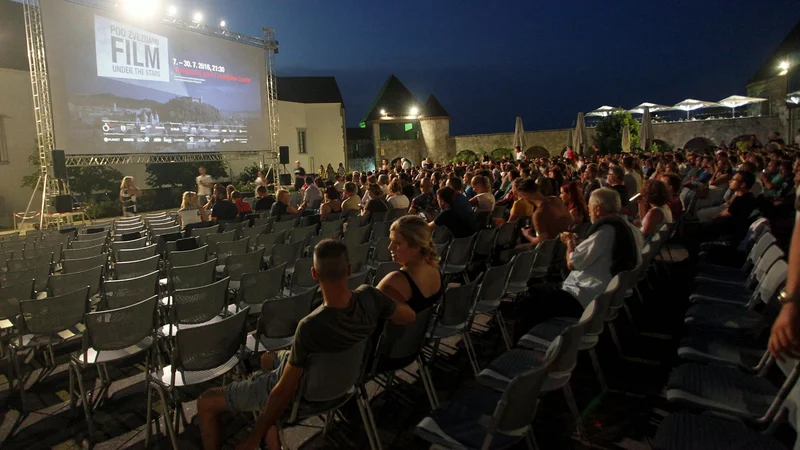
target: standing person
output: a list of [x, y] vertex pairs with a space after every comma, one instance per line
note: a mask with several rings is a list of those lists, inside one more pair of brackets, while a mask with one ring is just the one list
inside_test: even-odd
[[523, 161], [525, 158], [525, 156], [520, 146], [515, 146], [515, 160], [518, 161]]
[[181, 229], [185, 229], [187, 225], [208, 221], [206, 210], [204, 208], [200, 208], [198, 202], [198, 196], [195, 192], [187, 191], [183, 193], [181, 207], [177, 212], [178, 214], [177, 218]]
[[327, 179], [330, 181], [334, 181], [336, 174], [336, 172], [333, 167], [331, 163], [328, 163], [327, 167], [325, 172], [326, 172]]
[[213, 193], [212, 189], [214, 185], [213, 178], [207, 174], [207, 169], [204, 167], [200, 167], [198, 170], [199, 175], [196, 177], [197, 191], [196, 190], [200, 202], [208, 202]]
[[259, 170], [257, 173], [257, 177], [255, 180], [256, 189], [259, 186], [265, 186], [265, 188], [267, 184], [267, 180], [265, 176], [264, 177], [264, 172]]
[[294, 185], [295, 189], [299, 191], [305, 183], [306, 173], [305, 169], [301, 165], [299, 160], [295, 162], [295, 169], [294, 171], [295, 181]]
[[316, 175], [317, 178], [321, 179], [325, 179], [326, 175], [326, 170], [324, 166], [325, 165], [320, 165], [319, 169]]
[[387, 159], [383, 159], [382, 161], [380, 170], [387, 173], [389, 172], [391, 168]]
[[344, 166], [343, 163], [340, 162], [338, 166], [337, 173], [339, 176], [343, 177], [346, 175], [346, 171]]
[[309, 356], [317, 354], [334, 354], [343, 352], [371, 337], [379, 324], [386, 320], [398, 325], [412, 324], [417, 316], [408, 304], [396, 302], [375, 288], [364, 285], [352, 292], [347, 285], [351, 269], [347, 248], [342, 241], [330, 239], [321, 241], [314, 249], [312, 275], [319, 283], [324, 303], [299, 322], [290, 351], [277, 353], [266, 352], [261, 358], [263, 373], [249, 380], [230, 383], [226, 386], [207, 389], [197, 402], [200, 427], [204, 448], [222, 449], [223, 432], [219, 419], [227, 411], [239, 412], [262, 411], [248, 437], [236, 448], [257, 449], [265, 439], [269, 450], [281, 449], [281, 444], [276, 424], [296, 394], [305, 370], [309, 368]]
[[121, 180], [119, 198], [122, 205], [122, 214], [126, 217], [135, 215], [137, 207], [137, 196], [141, 195], [139, 188], [135, 186], [134, 179], [132, 176], [126, 176]]

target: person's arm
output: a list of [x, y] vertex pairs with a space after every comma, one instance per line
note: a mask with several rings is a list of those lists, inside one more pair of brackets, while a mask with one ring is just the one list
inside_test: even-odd
[[389, 321], [396, 325], [404, 325], [412, 323], [416, 320], [416, 314], [413, 309], [410, 308], [407, 303], [400, 303], [398, 302], [394, 312], [391, 316], [387, 317]]
[[295, 215], [301, 213], [302, 205], [299, 209], [294, 207], [295, 206], [288, 205], [286, 208], [287, 213]]
[[[378, 284], [377, 289], [396, 302], [404, 304], [407, 303], [410, 298], [410, 287], [408, 286], [408, 282], [403, 275], [396, 271], [384, 277]], [[409, 291], [408, 295], [403, 292], [405, 290]]]
[[302, 368], [296, 367], [287, 362], [285, 366], [280, 380], [270, 393], [265, 408], [256, 421], [252, 431], [246, 440], [238, 448], [254, 449], [258, 448], [267, 431], [276, 424], [277, 419], [281, 416], [293, 398], [297, 391], [303, 372]]
[[208, 215], [205, 208], [204, 207], [200, 207], [199, 210], [201, 218], [201, 221], [206, 222], [208, 221]]
[[526, 227], [521, 230], [522, 235], [527, 242], [535, 245], [544, 240], [541, 235], [534, 235], [530, 227]]
[[[769, 341], [769, 350], [776, 359], [782, 361], [784, 355], [796, 358], [800, 356], [800, 305], [796, 299], [783, 305], [779, 314], [773, 325]], [[789, 251], [788, 262], [789, 269], [784, 293], [791, 299], [797, 298], [800, 294], [800, 271], [795, 269], [800, 266], [800, 219], [795, 224]]]
[[567, 268], [571, 270], [576, 270], [576, 268], [572, 262], [571, 257], [575, 250], [577, 244], [576, 243], [575, 236], [573, 233], [565, 232], [560, 234], [561, 241], [567, 246], [565, 258], [566, 257]]

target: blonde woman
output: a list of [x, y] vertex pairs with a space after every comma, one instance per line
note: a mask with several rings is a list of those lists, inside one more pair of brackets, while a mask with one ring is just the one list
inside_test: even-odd
[[139, 188], [135, 186], [134, 179], [132, 176], [126, 176], [121, 180], [119, 198], [122, 205], [122, 214], [126, 217], [135, 215], [136, 211], [137, 196], [141, 195]]
[[198, 196], [195, 192], [189, 191], [185, 191], [182, 197], [181, 207], [178, 211], [178, 220], [181, 227], [183, 229], [188, 225], [208, 221], [207, 214], [205, 208], [200, 208], [198, 204]]
[[433, 244], [431, 237], [432, 232], [425, 220], [418, 216], [403, 216], [392, 224], [390, 230], [390, 243], [389, 248], [394, 262], [401, 264], [402, 268], [389, 274], [379, 282], [378, 289], [396, 301], [406, 303], [416, 312], [422, 311], [435, 304], [441, 299], [444, 291], [444, 284], [439, 271], [439, 256]]

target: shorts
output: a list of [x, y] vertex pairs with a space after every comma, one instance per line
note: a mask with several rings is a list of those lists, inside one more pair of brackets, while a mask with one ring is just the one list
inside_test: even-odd
[[250, 412], [254, 411], [258, 412], [263, 409], [273, 388], [276, 386], [282, 375], [283, 370], [291, 352], [287, 351], [276, 352], [273, 362], [274, 369], [268, 372], [262, 373], [248, 380], [240, 381], [231, 383], [224, 388], [226, 405], [228, 409], [234, 412]]

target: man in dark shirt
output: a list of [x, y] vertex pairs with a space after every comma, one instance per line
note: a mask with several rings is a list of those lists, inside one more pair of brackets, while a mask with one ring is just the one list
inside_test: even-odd
[[255, 211], [259, 212], [264, 211], [269, 211], [275, 202], [275, 197], [267, 194], [267, 190], [265, 186], [259, 186], [256, 190], [257, 200], [254, 207]]
[[463, 204], [456, 199], [458, 195], [453, 188], [446, 186], [437, 191], [437, 197], [441, 211], [429, 225], [432, 229], [438, 226], [446, 227], [455, 238], [467, 237], [475, 234], [478, 230], [476, 218], [471, 209], [468, 202], [465, 198]]
[[351, 270], [347, 249], [343, 241], [330, 239], [320, 242], [314, 249], [312, 276], [319, 281], [324, 303], [300, 321], [296, 329], [291, 351], [278, 353], [267, 352], [261, 357], [263, 373], [251, 379], [232, 383], [224, 387], [206, 390], [198, 400], [198, 415], [204, 448], [222, 448], [222, 430], [219, 418], [224, 412], [262, 411], [251, 433], [241, 447], [246, 448], [258, 448], [265, 436], [270, 449], [281, 448], [275, 423], [294, 398], [304, 372], [309, 369], [309, 355], [328, 353], [341, 353], [371, 337], [380, 321], [388, 320], [397, 325], [412, 323], [416, 317], [412, 309], [405, 303], [398, 303], [373, 287], [364, 285], [353, 291], [349, 289], [348, 280]]
[[436, 201], [436, 196], [432, 191], [432, 184], [429, 178], [425, 177], [420, 182], [420, 186], [421, 194], [413, 199], [409, 212], [411, 214], [425, 213], [427, 221], [434, 217], [437, 208]]
[[402, 187], [402, 193], [411, 201], [414, 197], [414, 188], [412, 184], [411, 185], [411, 180], [409, 175], [405, 173], [401, 173], [399, 176], [399, 180]]
[[224, 220], [228, 221], [237, 219], [239, 213], [238, 208], [234, 203], [227, 199], [227, 193], [225, 188], [221, 185], [217, 185], [215, 190], [216, 200], [212, 208], [211, 215], [211, 221], [216, 222], [220, 220]]
[[593, 191], [601, 187], [600, 183], [598, 179], [598, 167], [596, 163], [591, 163], [587, 165], [582, 177], [582, 181], [584, 182], [584, 188], [583, 192], [585, 200], [588, 203], [589, 200]]
[[306, 175], [306, 171], [301, 165], [300, 160], [295, 162], [296, 167], [294, 171], [295, 179], [295, 183], [294, 185], [296, 190], [300, 190], [303, 186], [305, 182]]
[[746, 233], [751, 221], [750, 217], [752, 213], [757, 207], [758, 203], [754, 195], [750, 191], [755, 181], [755, 177], [752, 173], [744, 171], [739, 171], [734, 174], [729, 183], [729, 189], [734, 192], [727, 209], [716, 216], [712, 220], [712, 224], [719, 228], [720, 234], [730, 235], [734, 242], [740, 241]]

